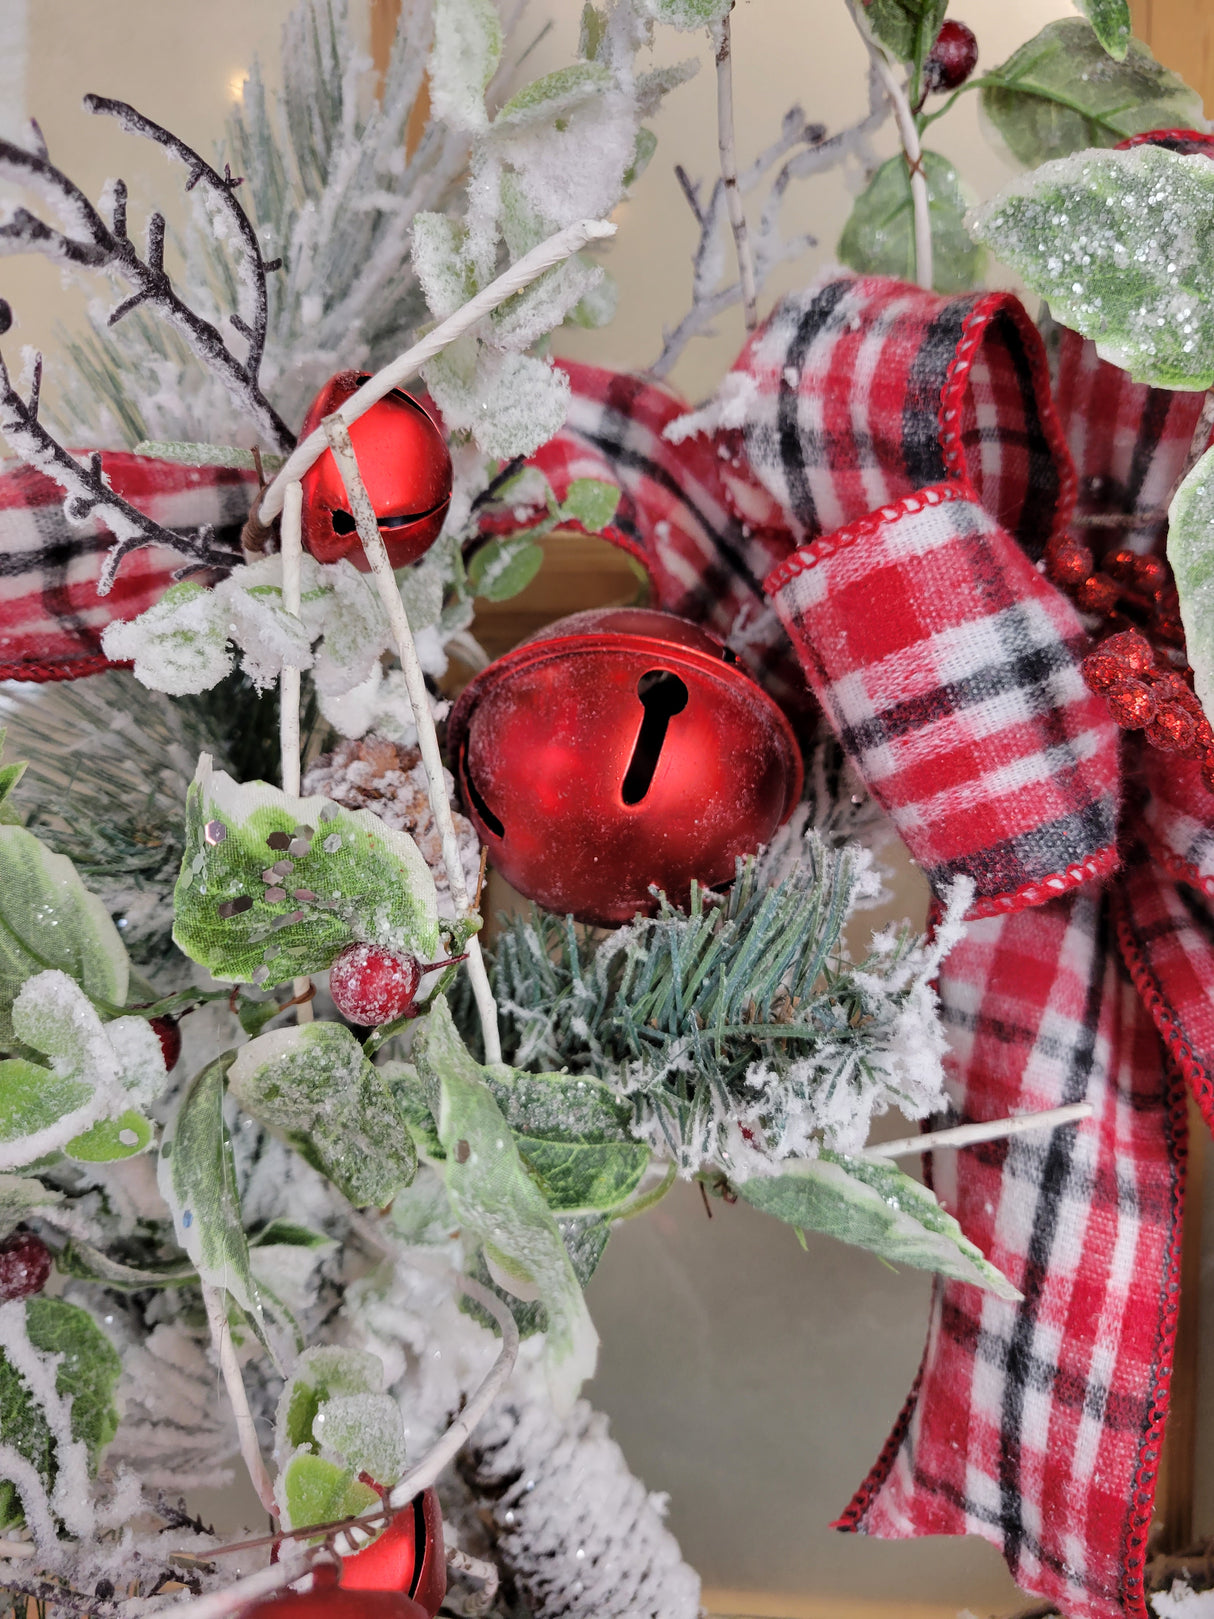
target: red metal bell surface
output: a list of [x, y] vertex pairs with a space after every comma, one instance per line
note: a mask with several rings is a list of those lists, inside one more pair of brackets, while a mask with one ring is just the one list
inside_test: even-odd
[[441, 1513], [436, 1492], [429, 1488], [403, 1509], [371, 1544], [361, 1551], [343, 1559], [339, 1580], [342, 1590], [405, 1592], [430, 1616], [436, 1615], [446, 1593], [446, 1558]]
[[780, 710], [716, 639], [694, 624], [648, 609], [609, 609], [574, 615], [547, 627], [481, 672], [461, 694], [447, 731], [466, 808], [497, 869], [523, 894], [555, 912], [610, 926], [655, 909], [650, 884], [684, 903], [693, 880], [719, 885], [733, 878], [736, 859], [768, 840], [790, 813], [800, 794], [803, 766], [791, 728]]
[[316, 1619], [431, 1619], [431, 1615], [414, 1599], [401, 1592], [373, 1591], [351, 1591], [338, 1586], [332, 1567], [320, 1567], [314, 1571], [312, 1589], [305, 1592], [287, 1591], [270, 1597], [245, 1610], [246, 1619]]
[[[352, 444], [393, 568], [400, 568], [420, 558], [438, 537], [449, 505], [452, 483], [451, 457], [438, 426], [422, 406], [401, 390], [394, 390], [367, 410], [349, 429]], [[303, 502], [302, 533], [304, 547], [318, 562], [331, 563], [345, 556], [365, 573], [369, 567], [356, 531], [344, 486], [331, 451], [327, 450], [302, 478]], [[349, 370], [332, 377], [311, 404], [300, 432], [303, 439], [352, 395], [369, 376]]]

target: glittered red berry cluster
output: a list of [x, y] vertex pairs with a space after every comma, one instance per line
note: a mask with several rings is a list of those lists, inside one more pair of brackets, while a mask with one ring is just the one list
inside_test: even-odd
[[1163, 558], [1120, 549], [1106, 555], [1097, 567], [1091, 548], [1069, 535], [1051, 541], [1045, 556], [1046, 575], [1073, 598], [1080, 611], [1106, 619], [1105, 636], [1083, 662], [1082, 671], [1089, 688], [1105, 696], [1112, 718], [1124, 729], [1141, 730], [1150, 746], [1202, 762], [1203, 781], [1214, 792], [1214, 732], [1193, 689], [1176, 589], [1168, 564]]

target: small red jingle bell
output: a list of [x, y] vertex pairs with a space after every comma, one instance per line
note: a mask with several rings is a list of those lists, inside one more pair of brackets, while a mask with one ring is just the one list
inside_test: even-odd
[[394, 1591], [348, 1591], [339, 1586], [337, 1571], [330, 1563], [314, 1568], [311, 1589], [303, 1592], [289, 1590], [269, 1597], [244, 1610], [245, 1619], [432, 1619], [432, 1615], [406, 1594]]
[[515, 888], [550, 911], [609, 926], [655, 910], [651, 884], [685, 904], [693, 878], [711, 887], [733, 879], [736, 859], [767, 841], [788, 816], [801, 793], [802, 765], [792, 729], [776, 705], [715, 638], [695, 625], [663, 612], [628, 608], [582, 612], [552, 624], [483, 670], [462, 693], [451, 716], [448, 735], [466, 808], [495, 866]]
[[[350, 437], [392, 566], [397, 569], [418, 560], [439, 536], [449, 504], [452, 484], [452, 466], [447, 446], [435, 422], [419, 403], [400, 390], [394, 390], [372, 406], [349, 427]], [[370, 568], [356, 531], [345, 488], [331, 451], [326, 450], [302, 478], [303, 503], [302, 534], [304, 548], [320, 563], [332, 563], [345, 556], [364, 573]], [[348, 371], [333, 376], [310, 406], [301, 429], [302, 440], [368, 380], [368, 374]]]
[[436, 1615], [446, 1593], [446, 1558], [441, 1513], [436, 1492], [429, 1488], [401, 1510], [371, 1544], [342, 1561], [339, 1582], [342, 1591], [373, 1592], [398, 1592], [407, 1594], [428, 1617]]

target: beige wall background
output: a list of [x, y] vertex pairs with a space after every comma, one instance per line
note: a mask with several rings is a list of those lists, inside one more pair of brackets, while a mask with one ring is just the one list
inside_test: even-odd
[[[978, 1542], [881, 1543], [840, 1536], [828, 1529], [879, 1450], [911, 1383], [921, 1350], [931, 1282], [919, 1273], [892, 1274], [870, 1257], [813, 1237], [805, 1254], [794, 1237], [746, 1208], [715, 1205], [709, 1221], [695, 1191], [680, 1186], [656, 1212], [619, 1230], [590, 1292], [604, 1347], [591, 1397], [611, 1414], [616, 1435], [649, 1487], [671, 1493], [670, 1522], [723, 1610], [773, 1615], [1011, 1611], [1019, 1602], [994, 1550]], [[272, 65], [286, 0], [0, 0], [0, 126], [37, 115], [55, 159], [94, 195], [107, 177], [121, 173], [132, 187], [132, 216], [172, 194], [179, 183], [157, 154], [82, 111], [79, 98], [89, 89], [130, 100], [207, 152], [220, 132], [224, 108], [254, 52]], [[709, 180], [715, 171], [715, 102], [709, 50], [699, 37], [666, 35], [657, 47], [658, 62], [696, 56], [702, 72], [653, 119], [659, 148], [633, 199], [621, 207], [609, 264], [621, 289], [618, 318], [605, 332], [562, 334], [560, 352], [618, 367], [646, 367], [688, 305], [695, 226], [673, 176], [674, 164]], [[794, 102], [834, 130], [864, 109], [863, 55], [838, 0], [740, 0], [733, 22], [740, 159], [744, 164], [776, 135], [782, 113]], [[66, 380], [55, 364], [57, 322], [79, 320], [86, 295], [39, 261], [4, 261], [0, 289], [15, 305], [19, 339], [46, 349], [48, 393]], [[786, 232], [812, 230], [821, 244], [802, 262], [783, 269], [764, 300], [807, 278], [829, 259], [852, 198], [843, 175], [794, 186], [784, 213]], [[995, 64], [1052, 17], [1068, 13], [1066, 0], [958, 0], [956, 12], [976, 30], [984, 63]], [[954, 160], [975, 196], [990, 195], [1013, 171], [982, 135], [973, 98], [934, 130], [931, 142]], [[722, 319], [715, 337], [693, 343], [673, 377], [693, 399], [710, 391], [742, 341], [741, 316], [735, 309]], [[540, 39], [528, 63], [535, 75], [571, 59], [581, 0], [533, 0], [527, 18]], [[898, 897], [903, 913], [922, 913], [922, 891], [908, 872]], [[1200, 1523], [1214, 1529], [1214, 1478], [1201, 1479]], [[889, 131], [877, 142], [883, 155], [894, 150]]]

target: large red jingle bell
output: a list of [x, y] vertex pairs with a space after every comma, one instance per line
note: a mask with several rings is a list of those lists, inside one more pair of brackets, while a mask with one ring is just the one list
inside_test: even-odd
[[436, 1615], [446, 1593], [446, 1558], [441, 1512], [436, 1492], [431, 1487], [398, 1513], [376, 1539], [362, 1550], [343, 1559], [339, 1579], [342, 1590], [406, 1592], [428, 1617]]
[[287, 1591], [270, 1597], [245, 1610], [245, 1619], [433, 1619], [413, 1598], [401, 1592], [379, 1591], [348, 1591], [337, 1585], [337, 1571], [329, 1564], [314, 1569], [311, 1590], [303, 1592]]
[[[392, 566], [397, 569], [418, 560], [438, 538], [449, 506], [452, 484], [452, 467], [447, 445], [435, 422], [419, 403], [400, 390], [394, 390], [369, 408], [349, 427], [350, 437]], [[333, 563], [345, 556], [364, 573], [370, 568], [357, 534], [345, 488], [331, 451], [326, 450], [302, 478], [303, 503], [302, 534], [304, 548], [320, 563]], [[310, 406], [301, 429], [302, 440], [369, 379], [367, 373], [346, 371], [332, 377]]]
[[712, 635], [692, 624], [663, 612], [628, 608], [582, 612], [552, 624], [483, 670], [462, 693], [451, 716], [448, 735], [466, 808], [497, 869], [523, 894], [555, 913], [571, 913], [580, 921], [611, 925], [654, 910], [652, 884], [677, 903], [686, 902], [693, 878], [709, 886], [726, 883], [734, 876], [736, 859], [770, 839], [801, 795], [802, 765], [793, 733], [782, 712]]

